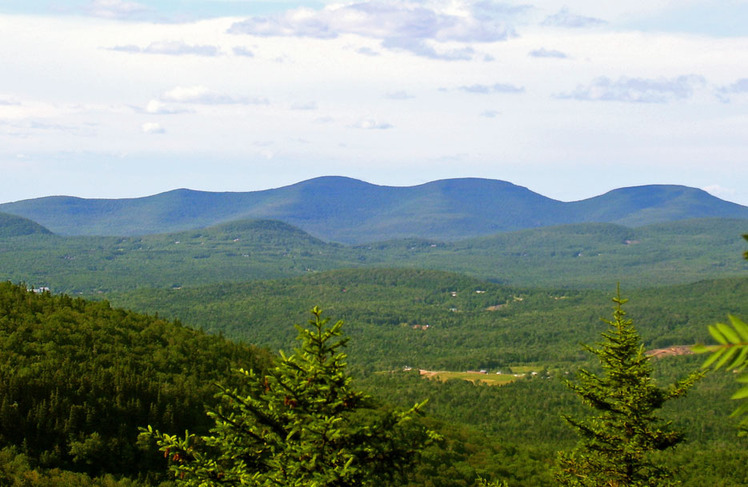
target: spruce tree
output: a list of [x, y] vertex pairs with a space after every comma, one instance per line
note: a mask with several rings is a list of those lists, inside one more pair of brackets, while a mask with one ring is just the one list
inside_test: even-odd
[[159, 433], [149, 427], [142, 435], [144, 439], [155, 438], [170, 463], [178, 484], [200, 486], [225, 485], [341, 487], [390, 485], [412, 464], [418, 453], [435, 435], [415, 421], [422, 403], [404, 412], [378, 407], [372, 398], [352, 386], [352, 379], [346, 372], [346, 356], [341, 350], [348, 340], [341, 333], [342, 320], [329, 327], [319, 308], [314, 307], [309, 328], [297, 327], [302, 344], [291, 356], [281, 355], [278, 365], [262, 376], [243, 370], [239, 372], [244, 380], [244, 389], [222, 389], [219, 394], [223, 406], [209, 413], [216, 423], [207, 436], [185, 434], [184, 438]]
[[645, 355], [640, 336], [623, 309], [626, 299], [622, 299], [619, 292], [613, 300], [615, 304], [612, 321], [602, 320], [610, 326], [602, 335], [603, 341], [596, 347], [583, 345], [585, 349], [597, 357], [603, 372], [599, 375], [583, 369], [579, 373], [575, 382], [567, 381], [567, 385], [579, 396], [584, 404], [594, 409], [593, 416], [581, 419], [564, 416], [565, 420], [575, 429], [580, 438], [577, 446], [573, 451], [559, 453], [556, 477], [561, 485], [592, 487], [623, 487], [671, 485], [669, 471], [656, 461], [655, 453], [674, 447], [683, 439], [682, 434], [671, 429], [670, 424], [658, 418], [656, 413], [666, 401], [684, 395], [702, 374], [694, 373], [667, 388], [658, 388], [652, 377], [652, 367], [649, 357]]

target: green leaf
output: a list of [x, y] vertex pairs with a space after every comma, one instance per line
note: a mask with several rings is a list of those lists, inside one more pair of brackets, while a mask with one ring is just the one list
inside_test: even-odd
[[743, 402], [737, 409], [731, 413], [730, 417], [736, 417], [744, 415], [748, 412], [748, 402]]
[[722, 357], [715, 363], [714, 368], [716, 371], [722, 367], [730, 361], [732, 357], [736, 355], [740, 348], [734, 347], [730, 348], [726, 348], [724, 353]]
[[711, 366], [714, 362], [718, 360], [727, 349], [725, 348], [721, 348], [717, 350], [712, 354], [712, 355], [708, 357], [702, 365], [702, 368], [707, 368]]
[[691, 351], [696, 354], [700, 354], [712, 352], [717, 350], [721, 347], [717, 345], [696, 344], [691, 346]]
[[748, 387], [743, 387], [731, 396], [731, 399], [742, 399], [748, 397]]
[[748, 342], [748, 324], [747, 324], [737, 317], [732, 315], [728, 315], [728, 319], [729, 319], [734, 329], [737, 331], [741, 338], [743, 343]]
[[736, 380], [737, 382], [742, 383], [748, 383], [748, 374], [741, 374]]
[[737, 369], [746, 367], [746, 362], [748, 359], [748, 346], [744, 345], [737, 346], [740, 351], [739, 355], [735, 359], [729, 366], [728, 368], [733, 369]]
[[733, 344], [740, 344], [741, 340], [737, 333], [729, 326], [723, 323], [717, 323], [715, 326], [719, 328], [719, 329], [729, 342]]
[[716, 341], [724, 345], [728, 344], [727, 340], [722, 333], [720, 329], [713, 325], [709, 325], [708, 328], [709, 332]]

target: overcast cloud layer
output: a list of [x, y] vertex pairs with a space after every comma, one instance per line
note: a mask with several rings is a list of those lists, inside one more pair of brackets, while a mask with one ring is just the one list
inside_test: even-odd
[[566, 202], [596, 195], [617, 187], [658, 183], [682, 184], [702, 188], [725, 199], [748, 205], [748, 32], [740, 19], [748, 18], [748, 1], [726, 0], [718, 3], [694, 0], [633, 0], [629, 2], [442, 0], [324, 2], [320, 1], [194, 0], [190, 2], [103, 0], [0, 2], [0, 128], [0, 202], [57, 194], [91, 197], [131, 197], [148, 195], [180, 187], [217, 191], [248, 191], [280, 186], [323, 175], [346, 175], [379, 184], [404, 186], [451, 177], [480, 177], [507, 180]]

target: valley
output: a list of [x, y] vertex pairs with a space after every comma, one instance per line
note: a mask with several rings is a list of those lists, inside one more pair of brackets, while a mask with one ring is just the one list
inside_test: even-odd
[[[629, 301], [625, 308], [643, 338], [644, 350], [661, 350], [652, 357], [657, 384], [665, 385], [700, 367], [704, 356], [675, 353], [685, 346], [712, 341], [707, 327], [732, 315], [748, 317], [748, 262], [744, 260], [746, 219], [686, 211], [696, 192], [658, 187], [643, 204], [636, 199], [646, 189], [624, 189], [590, 202], [566, 204], [600, 220], [559, 223], [547, 201], [551, 225], [498, 224], [487, 234], [468, 229], [479, 220], [446, 215], [437, 226], [437, 213], [413, 226], [414, 235], [398, 234], [403, 215], [392, 209], [390, 224], [364, 228], [344, 225], [362, 219], [362, 207], [345, 217], [347, 203], [315, 208], [323, 218], [297, 226], [293, 221], [245, 218], [215, 223], [216, 212], [195, 202], [219, 203], [216, 195], [181, 192], [114, 204], [78, 202], [78, 210], [96, 224], [79, 233], [122, 229], [116, 218], [105, 225], [102, 215], [136, 215], [155, 201], [187, 201], [172, 227], [155, 218], [152, 229], [205, 224], [200, 228], [102, 236], [57, 232], [21, 216], [0, 214], [0, 281], [11, 281], [0, 291], [0, 335], [7, 362], [0, 369], [10, 402], [0, 402], [0, 426], [19, 422], [12, 403], [30, 411], [0, 454], [29, 470], [70, 472], [81, 486], [101, 475], [116, 475], [121, 485], [157, 485], [164, 481], [163, 467], [156, 459], [142, 460], [147, 471], [135, 472], [126, 463], [101, 460], [114, 448], [128, 458], [147, 458], [135, 445], [138, 427], [153, 423], [178, 434], [181, 428], [205, 430], [202, 402], [210, 406], [215, 384], [233, 380], [227, 359], [264, 371], [280, 350], [290, 354], [297, 345], [297, 325], [306, 323], [311, 308], [319, 306], [328, 318], [344, 321], [347, 365], [356, 383], [376, 398], [381, 408], [407, 408], [427, 398], [425, 424], [438, 431], [444, 440], [428, 447], [406, 485], [473, 486], [479, 476], [519, 486], [554, 485], [552, 467], [557, 450], [572, 448], [576, 439], [560, 416], [585, 414], [583, 406], [563, 383], [594, 364], [581, 345], [599, 343], [617, 286]], [[684, 398], [669, 404], [661, 413], [689, 439], [665, 459], [685, 486], [748, 484], [741, 468], [748, 460], [745, 438], [737, 438], [730, 396], [738, 387], [730, 373], [711, 373]], [[422, 202], [455, 192], [475, 181], [453, 181], [420, 187]], [[296, 186], [297, 194], [349, 185], [350, 181], [324, 179]], [[25, 396], [19, 385], [36, 370], [42, 371], [33, 393]], [[129, 408], [133, 415], [118, 430], [110, 414]], [[232, 197], [273, 202], [280, 192]], [[23, 435], [49, 436], [55, 443], [22, 443]], [[482, 182], [512, 192], [525, 202], [526, 192], [514, 186]], [[99, 399], [113, 379], [115, 403]], [[356, 183], [357, 190], [379, 194], [379, 189]], [[220, 203], [225, 219], [236, 204]], [[143, 376], [139, 383], [126, 382], [132, 372]], [[616, 201], [621, 210], [606, 209], [606, 201]], [[666, 204], [651, 195], [673, 195]], [[60, 223], [78, 224], [57, 212]], [[68, 385], [51, 393], [55, 380]], [[48, 199], [29, 206], [39, 212]], [[378, 196], [395, 206], [395, 196]], [[329, 229], [337, 216], [342, 227]]]

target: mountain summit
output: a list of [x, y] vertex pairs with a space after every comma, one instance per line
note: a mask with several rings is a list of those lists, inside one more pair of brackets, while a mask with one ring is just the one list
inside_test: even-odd
[[312, 179], [276, 189], [248, 192], [209, 192], [180, 189], [142, 198], [120, 199], [86, 199], [63, 196], [38, 198], [0, 205], [0, 211], [30, 219], [61, 235], [138, 235], [179, 231], [245, 219], [274, 219], [296, 226], [319, 238], [345, 243], [360, 243], [410, 237], [444, 240], [453, 240], [515, 230], [582, 222], [601, 222], [635, 226], [695, 218], [714, 217], [748, 219], [748, 207], [724, 201], [698, 189], [673, 185], [652, 185], [617, 189], [596, 197], [568, 203], [552, 199], [505, 181], [474, 178], [440, 180], [410, 187], [380, 186], [349, 178], [329, 176]]

